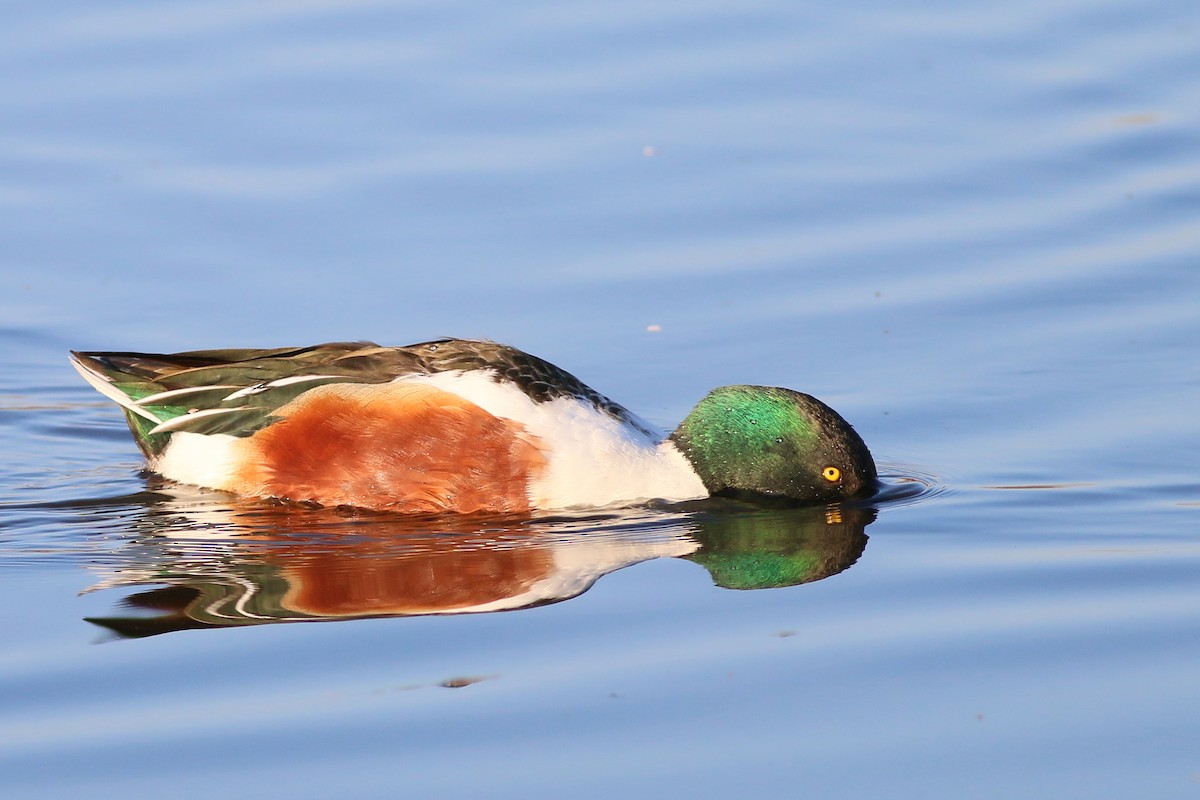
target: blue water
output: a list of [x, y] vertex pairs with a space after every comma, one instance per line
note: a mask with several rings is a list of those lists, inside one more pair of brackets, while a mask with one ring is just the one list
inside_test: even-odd
[[[10, 8], [0, 32], [0, 678], [0, 791], [6, 797], [148, 796], [627, 796], [1188, 798], [1200, 794], [1200, 428], [1200, 13], [1187, 2], [935, 3], [886, 4], [552, 3], [68, 3]], [[648, 508], [532, 520], [412, 520], [271, 507], [162, 484], [146, 474], [118, 412], [66, 365], [66, 349], [151, 350], [293, 345], [361, 338], [399, 345], [441, 335], [496, 338], [548, 359], [668, 429], [713, 385], [744, 382], [788, 386], [820, 396], [857, 426], [892, 486], [871, 508], [806, 511]]]

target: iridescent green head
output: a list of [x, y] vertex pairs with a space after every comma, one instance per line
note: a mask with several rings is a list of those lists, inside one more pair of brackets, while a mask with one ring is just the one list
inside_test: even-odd
[[717, 388], [705, 396], [670, 437], [692, 464], [710, 494], [718, 496], [785, 499], [808, 503], [825, 502], [872, 493], [876, 487], [877, 473], [871, 454], [862, 439], [838, 413], [809, 395], [783, 388], [739, 385]]

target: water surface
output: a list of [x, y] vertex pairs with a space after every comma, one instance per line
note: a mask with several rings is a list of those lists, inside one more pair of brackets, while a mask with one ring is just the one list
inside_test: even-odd
[[[1195, 666], [1200, 659], [1200, 439], [1194, 417], [1200, 395], [1200, 18], [1186, 2], [909, 3], [652, 4], [202, 3], [29, 6], [10, 11], [0, 42], [0, 544], [0, 784], [6, 796], [291, 796], [754, 795], [772, 797], [1197, 797], [1200, 787]], [[667, 429], [712, 385], [743, 382], [788, 386], [820, 396], [856, 425], [898, 490], [864, 509], [627, 509], [533, 519], [417, 520], [271, 507], [167, 486], [145, 474], [118, 413], [68, 368], [66, 349], [171, 350], [368, 338], [399, 345], [441, 335], [494, 337], [545, 357]]]

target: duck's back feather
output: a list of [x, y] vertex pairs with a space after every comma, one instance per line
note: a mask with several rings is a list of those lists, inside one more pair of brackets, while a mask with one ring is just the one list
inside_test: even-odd
[[303, 348], [201, 350], [170, 354], [119, 352], [73, 352], [75, 367], [97, 389], [125, 407], [132, 431], [147, 454], [160, 453], [170, 433], [225, 434], [240, 437], [251, 435], [277, 420], [273, 412], [318, 386], [337, 383], [380, 384], [408, 376], [453, 372], [485, 371], [494, 381], [510, 383], [538, 403], [569, 396], [579, 398], [619, 421], [648, 434], [652, 429], [625, 408], [596, 392], [573, 375], [541, 359], [508, 346], [486, 341], [446, 339], [399, 347], [383, 347], [370, 342], [329, 343]]
[[174, 480], [247, 494], [409, 511], [516, 510], [615, 503], [644, 498], [689, 499], [704, 494], [703, 486], [679, 451], [650, 426], [559, 367], [510, 347], [490, 342], [448, 339], [392, 348], [361, 342], [266, 350], [208, 350], [165, 355], [105, 352], [73, 353], [74, 365], [97, 390], [119, 403], [152, 469]]

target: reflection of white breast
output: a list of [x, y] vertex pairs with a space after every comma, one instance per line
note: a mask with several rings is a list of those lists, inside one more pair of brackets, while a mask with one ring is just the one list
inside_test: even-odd
[[653, 499], [676, 501], [706, 497], [707, 491], [683, 454], [660, 435], [649, 435], [601, 411], [587, 401], [565, 396], [544, 402], [535, 402], [517, 387], [493, 379], [487, 372], [444, 372], [431, 375], [408, 376], [399, 380], [420, 380], [463, 397], [493, 415], [518, 422], [537, 439], [548, 459], [547, 471], [530, 486], [530, 501], [535, 508], [595, 507]]
[[541, 602], [568, 599], [585, 591], [598, 579], [606, 574], [634, 564], [660, 557], [683, 557], [695, 551], [701, 546], [693, 539], [683, 535], [642, 541], [598, 534], [587, 534], [576, 538], [543, 544], [553, 554], [554, 566], [550, 574], [535, 583], [524, 593], [488, 603], [436, 613], [476, 613], [520, 608]]

